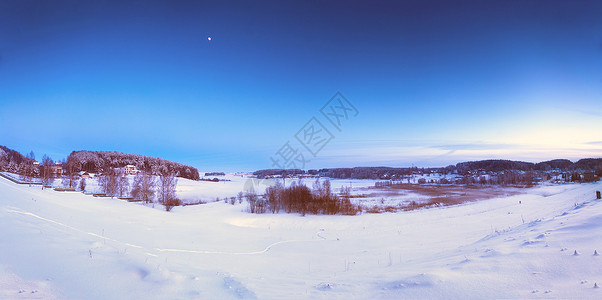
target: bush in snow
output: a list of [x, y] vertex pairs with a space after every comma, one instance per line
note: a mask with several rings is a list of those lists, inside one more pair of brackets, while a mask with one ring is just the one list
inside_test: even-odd
[[182, 201], [180, 199], [173, 197], [175, 198], [170, 198], [166, 200], [166, 201], [162, 203], [165, 207], [166, 211], [171, 211], [172, 208], [176, 206], [180, 206], [182, 205]]
[[313, 191], [303, 184], [294, 182], [289, 187], [285, 187], [280, 182], [266, 189], [265, 198], [261, 198], [253, 194], [246, 196], [249, 203], [249, 211], [252, 213], [262, 213], [269, 211], [276, 213], [283, 209], [286, 213], [316, 214], [344, 214], [355, 215], [360, 211], [358, 206], [352, 204], [349, 199], [350, 195], [349, 189], [343, 189], [340, 197], [336, 195], [331, 191], [330, 181], [326, 180], [322, 182], [316, 180]]

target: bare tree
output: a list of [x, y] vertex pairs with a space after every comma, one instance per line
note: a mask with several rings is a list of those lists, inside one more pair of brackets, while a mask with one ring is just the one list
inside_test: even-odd
[[18, 171], [19, 177], [21, 180], [22, 181], [29, 181], [27, 169], [28, 162], [27, 160], [23, 160], [19, 165]]
[[259, 213], [261, 205], [260, 206], [259, 201], [261, 201], [254, 191], [250, 191], [245, 194], [245, 196], [249, 204], [249, 212], [254, 213]]
[[330, 197], [332, 196], [331, 185], [329, 180], [327, 179], [322, 182], [318, 179], [317, 178], [313, 185], [313, 190], [317, 197], [326, 198], [326, 197]]
[[40, 174], [41, 174], [43, 187], [48, 185], [53, 181], [53, 177], [52, 168], [54, 164], [52, 159], [46, 155], [44, 155], [42, 159], [41, 169]]
[[67, 161], [63, 161], [62, 163], [64, 167], [65, 171], [65, 177], [64, 177], [62, 182], [65, 187], [74, 188], [76, 187], [78, 183], [76, 166], [71, 162]]
[[133, 184], [131, 192], [132, 196], [136, 199], [144, 201], [146, 203], [151, 203], [155, 193], [155, 181], [153, 177], [145, 172], [142, 172], [137, 174], [134, 178]]
[[340, 190], [340, 196], [344, 199], [350, 199], [351, 197], [351, 187], [349, 186], [342, 186]]
[[269, 210], [273, 213], [277, 213], [281, 210], [282, 200], [283, 194], [285, 190], [283, 183], [279, 181], [276, 181], [276, 184], [267, 188], [265, 194], [268, 204]]
[[118, 176], [116, 170], [112, 168], [106, 168], [103, 173], [99, 180], [99, 183], [103, 192], [108, 196], [114, 197], [117, 193], [118, 183]]
[[173, 172], [169, 171], [165, 166], [161, 172], [159, 180], [158, 194], [158, 198], [159, 203], [165, 205], [166, 211], [170, 211], [173, 207], [181, 204], [180, 200], [176, 196], [175, 192], [176, 190], [177, 180]]
[[127, 195], [127, 194], [129, 191], [130, 186], [128, 178], [123, 172], [120, 172], [119, 177], [117, 183], [117, 189], [120, 197], [128, 196]]

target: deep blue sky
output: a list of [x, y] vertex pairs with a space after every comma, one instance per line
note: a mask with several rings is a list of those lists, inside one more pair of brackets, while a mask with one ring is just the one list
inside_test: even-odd
[[[190, 164], [202, 170], [251, 170], [273, 167], [270, 159], [289, 140], [309, 161], [304, 168], [377, 165], [400, 166], [440, 166], [468, 159], [501, 158], [537, 161], [551, 158], [602, 157], [602, 1], [494, 1], [463, 2], [449, 1], [344, 1], [202, 2], [191, 4], [186, 1], [47, 1], [2, 0], [0, 8], [0, 143], [24, 153], [33, 150], [39, 159], [45, 153], [56, 159], [63, 159], [73, 150], [111, 150], [155, 156]], [[295, 139], [294, 134], [314, 116], [335, 136], [314, 158]], [[337, 130], [318, 111], [339, 90], [359, 111]]]

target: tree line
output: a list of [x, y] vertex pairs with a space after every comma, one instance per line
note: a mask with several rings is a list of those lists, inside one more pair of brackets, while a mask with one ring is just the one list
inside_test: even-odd
[[505, 160], [486, 160], [462, 162], [455, 165], [450, 165], [446, 167], [430, 168], [406, 167], [408, 168], [382, 167], [365, 167], [343, 168], [325, 168], [317, 170], [281, 169], [267, 169], [255, 171], [253, 174], [260, 178], [277, 175], [293, 176], [306, 174], [339, 179], [398, 179], [413, 174], [427, 174], [431, 173], [468, 175], [480, 171], [498, 173], [510, 171], [522, 171], [526, 172], [535, 171], [544, 171], [557, 170], [563, 172], [579, 171], [592, 172], [599, 176], [602, 176], [602, 158], [585, 158], [575, 162], [565, 159], [557, 159], [535, 163], [519, 161]]
[[5, 146], [0, 146], [0, 171], [8, 172], [20, 175], [20, 179], [27, 182], [31, 182], [33, 178], [40, 178], [44, 186], [50, 184], [53, 177], [53, 168], [55, 164], [53, 160], [45, 154], [42, 158], [41, 163], [37, 164], [33, 164], [36, 160], [33, 151], [30, 152], [25, 156], [18, 152]]
[[225, 173], [223, 172], [207, 172], [203, 174], [205, 175], [203, 176], [225, 176]]
[[556, 170], [564, 172], [573, 171], [590, 171], [602, 174], [602, 158], [586, 158], [573, 162], [567, 159], [557, 159], [535, 163], [519, 161], [503, 160], [486, 160], [458, 163], [455, 168], [459, 174], [464, 174], [471, 171], [481, 170], [491, 172], [498, 172], [511, 170], [526, 171], [545, 171]]

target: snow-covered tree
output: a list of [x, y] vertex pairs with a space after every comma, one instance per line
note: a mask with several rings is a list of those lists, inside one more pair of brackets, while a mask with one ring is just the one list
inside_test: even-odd
[[6, 168], [7, 172], [13, 173], [17, 173], [18, 171], [18, 166], [14, 161], [10, 161], [7, 166]]
[[42, 163], [40, 166], [41, 169], [40, 172], [42, 179], [43, 186], [48, 185], [52, 182], [53, 178], [52, 169], [53, 164], [54, 164], [52, 159], [46, 155], [44, 155], [42, 159]]

